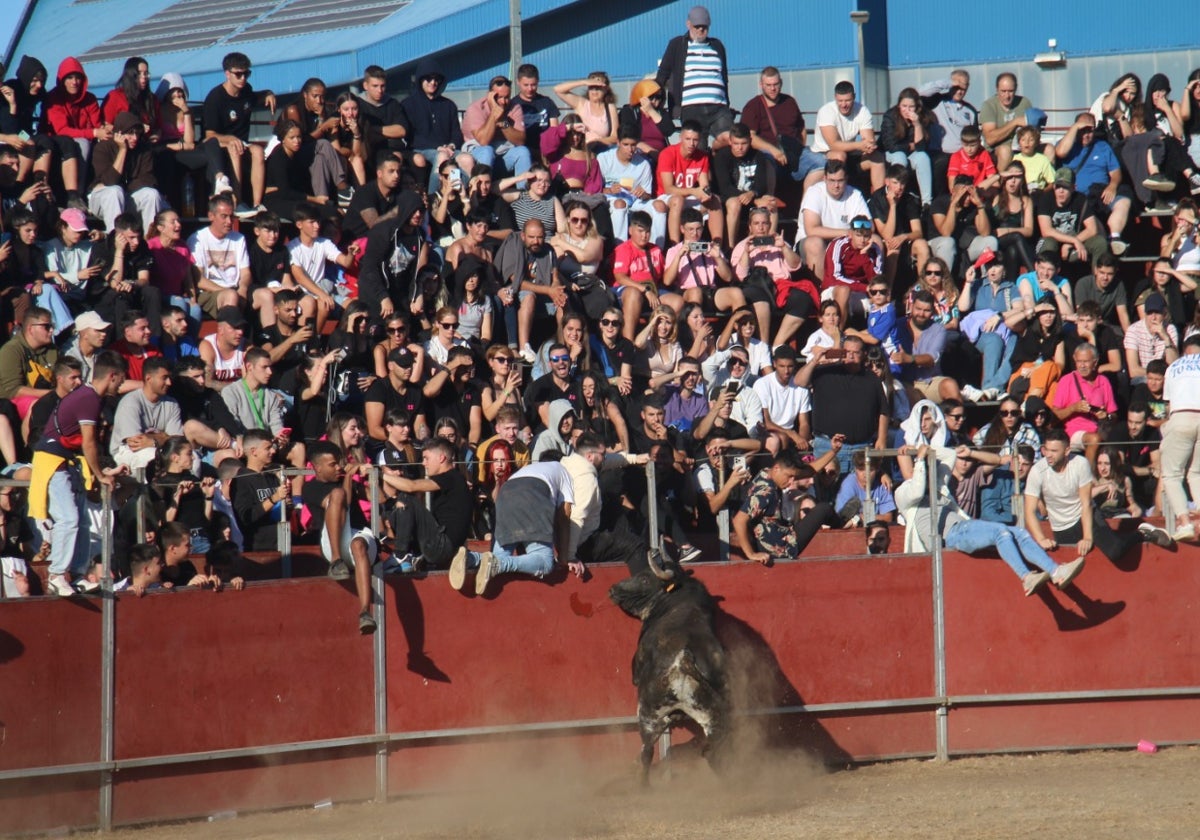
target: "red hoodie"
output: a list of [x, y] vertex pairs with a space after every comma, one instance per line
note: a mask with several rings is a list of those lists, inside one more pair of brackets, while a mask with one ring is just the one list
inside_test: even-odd
[[[57, 86], [48, 94], [46, 111], [49, 134], [77, 138], [94, 139], [94, 129], [103, 125], [99, 104], [95, 96], [88, 92], [88, 80], [79, 61], [73, 57], [67, 57], [60, 64], [57, 74]], [[79, 94], [69, 98], [62, 80], [71, 73], [83, 74], [83, 81]]]

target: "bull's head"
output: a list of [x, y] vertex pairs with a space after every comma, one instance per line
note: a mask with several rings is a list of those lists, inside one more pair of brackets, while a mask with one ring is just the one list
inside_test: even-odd
[[658, 551], [651, 550], [646, 553], [648, 572], [642, 571], [610, 587], [610, 599], [626, 613], [641, 620], [645, 620], [658, 600], [677, 587], [676, 569], [663, 567]]

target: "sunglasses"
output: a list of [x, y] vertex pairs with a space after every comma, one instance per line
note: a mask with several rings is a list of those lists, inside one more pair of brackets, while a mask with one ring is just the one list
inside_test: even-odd
[[871, 223], [857, 222], [852, 224], [851, 229], [856, 232], [868, 232], [872, 230]]
[[509, 356], [497, 356], [493, 358], [493, 362], [505, 365], [511, 365], [513, 361], [513, 357]]
[[570, 356], [563, 354], [561, 355], [554, 355], [549, 357], [549, 361], [552, 363], [570, 362]]
[[879, 295], [888, 295], [888, 289], [884, 288], [878, 288], [876, 289], [869, 289], [868, 294], [872, 296]]
[[229, 73], [234, 77], [240, 79], [246, 79], [250, 78], [252, 70], [247, 69], [245, 70], [230, 70]]
[[585, 224], [589, 222], [590, 218], [585, 216], [583, 217], [577, 217], [573, 216], [569, 217], [569, 221], [573, 223], [578, 223]]
[[934, 271], [928, 270], [924, 274], [925, 276], [930, 277], [936, 276], [937, 277], [943, 277], [943, 272], [939, 270]]
[[960, 421], [964, 420], [965, 415], [960, 413], [961, 414], [952, 414], [954, 415], [947, 414], [945, 419]]
[[[408, 331], [405, 327], [396, 327], [394, 328], [387, 328], [387, 332], [390, 334], [404, 334]], [[296, 310], [299, 312], [299, 308]]]
[[748, 360], [744, 360], [736, 357], [732, 357], [729, 361], [729, 367], [744, 367], [748, 365]]
[[459, 326], [459, 322], [441, 322], [440, 326], [445, 329], [453, 329]]
[[1021, 416], [1021, 412], [1018, 408], [1018, 410], [1000, 410], [998, 414], [1002, 417], [1017, 417]]
[[621, 321], [613, 319], [601, 319], [599, 323], [602, 326], [619, 326]]

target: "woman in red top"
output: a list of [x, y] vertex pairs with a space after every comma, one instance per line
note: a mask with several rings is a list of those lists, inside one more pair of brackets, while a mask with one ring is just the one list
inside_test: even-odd
[[141, 120], [148, 141], [157, 145], [161, 136], [161, 118], [159, 101], [149, 87], [150, 73], [147, 61], [143, 58], [134, 55], [126, 61], [122, 74], [115, 87], [105, 98], [103, 106], [103, 119], [106, 124], [113, 124], [118, 114], [128, 111], [134, 113]]

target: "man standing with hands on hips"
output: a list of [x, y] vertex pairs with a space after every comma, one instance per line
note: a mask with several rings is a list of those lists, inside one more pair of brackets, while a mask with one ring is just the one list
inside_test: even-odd
[[1163, 428], [1164, 436], [1160, 447], [1163, 489], [1174, 518], [1174, 538], [1178, 540], [1194, 540], [1196, 535], [1195, 527], [1190, 518], [1183, 486], [1183, 476], [1186, 467], [1188, 483], [1193, 500], [1200, 500], [1200, 336], [1191, 336], [1184, 342], [1184, 355], [1170, 364], [1165, 375], [1163, 396], [1169, 405], [1169, 417]]

